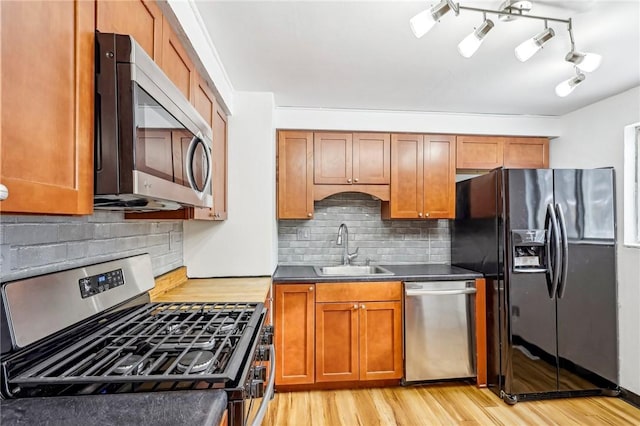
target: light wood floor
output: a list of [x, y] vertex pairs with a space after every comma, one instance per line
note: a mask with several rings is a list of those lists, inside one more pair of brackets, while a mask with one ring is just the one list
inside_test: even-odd
[[366, 425], [408, 425], [413, 426], [430, 425], [563, 425], [616, 425], [640, 425], [640, 410], [618, 398], [604, 397], [591, 397], [522, 402], [510, 407], [489, 390], [461, 383], [453, 383], [414, 387], [377, 388], [370, 389], [277, 393], [271, 402], [263, 424], [300, 426], [307, 425], [343, 425], [347, 426]]

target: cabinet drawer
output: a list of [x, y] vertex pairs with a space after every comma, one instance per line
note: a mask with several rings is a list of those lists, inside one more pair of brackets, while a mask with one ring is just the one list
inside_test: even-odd
[[337, 302], [368, 301], [401, 300], [402, 287], [400, 282], [347, 282], [343, 283], [316, 283], [316, 302]]

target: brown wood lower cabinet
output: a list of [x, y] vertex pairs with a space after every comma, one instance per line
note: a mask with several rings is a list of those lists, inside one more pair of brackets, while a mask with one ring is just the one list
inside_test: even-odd
[[316, 382], [397, 379], [402, 378], [402, 327], [401, 282], [362, 282], [360, 283], [328, 283], [316, 284]]
[[275, 286], [274, 335], [276, 354], [276, 374], [275, 381], [276, 385], [288, 385], [313, 384], [315, 379], [314, 368], [314, 336], [315, 324], [314, 311], [315, 299], [314, 284], [283, 284]]
[[402, 348], [402, 315], [401, 296], [402, 288], [400, 282], [361, 282], [357, 283], [275, 284], [275, 303], [274, 330], [276, 346], [276, 385], [325, 384], [330, 383], [401, 379], [403, 371]]

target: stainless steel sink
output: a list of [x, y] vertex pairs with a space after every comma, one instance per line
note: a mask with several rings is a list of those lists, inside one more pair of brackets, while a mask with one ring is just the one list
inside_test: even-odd
[[318, 276], [371, 276], [394, 275], [394, 273], [378, 265], [338, 265], [334, 266], [314, 266], [314, 270]]

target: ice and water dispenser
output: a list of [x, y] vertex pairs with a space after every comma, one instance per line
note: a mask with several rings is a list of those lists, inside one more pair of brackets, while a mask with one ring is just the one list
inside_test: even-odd
[[547, 270], [548, 256], [546, 245], [546, 230], [542, 229], [529, 229], [525, 230], [512, 230], [512, 245], [513, 249], [512, 258], [512, 267], [514, 272], [529, 273], [545, 272]]

